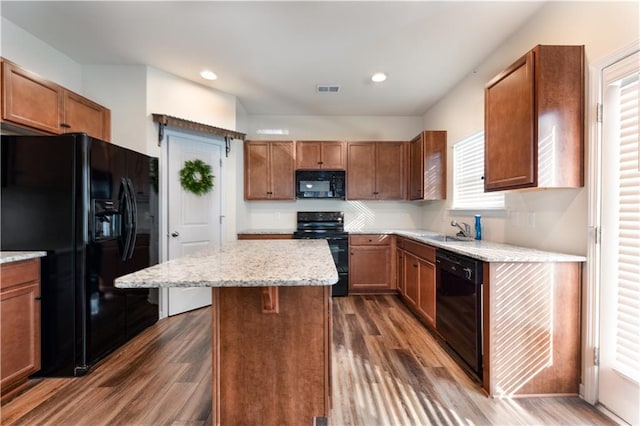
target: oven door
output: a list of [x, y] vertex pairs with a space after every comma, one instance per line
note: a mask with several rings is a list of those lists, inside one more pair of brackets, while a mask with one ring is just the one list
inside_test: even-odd
[[348, 296], [348, 237], [340, 237], [328, 237], [327, 240], [338, 272], [339, 280], [332, 288], [332, 296], [337, 297]]
[[327, 240], [337, 271], [338, 271], [339, 281], [332, 286], [332, 297], [348, 296], [348, 236], [344, 235], [334, 236], [329, 236], [319, 232], [317, 233], [301, 231], [296, 231], [294, 234], [294, 239], [323, 239]]

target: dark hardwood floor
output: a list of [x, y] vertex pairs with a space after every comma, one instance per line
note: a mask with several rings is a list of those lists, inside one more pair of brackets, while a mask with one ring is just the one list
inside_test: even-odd
[[[334, 426], [353, 425], [426, 425], [493, 424], [500, 425], [615, 424], [579, 398], [528, 398], [501, 400], [487, 398], [476, 384], [451, 360], [434, 339], [394, 296], [352, 296], [334, 299], [333, 402], [330, 424]], [[0, 410], [0, 423], [31, 425], [45, 424], [60, 425], [190, 425], [211, 424], [211, 330], [210, 311], [206, 308], [160, 321], [100, 363], [86, 376], [72, 379], [58, 378], [33, 381], [21, 392], [4, 400]]]

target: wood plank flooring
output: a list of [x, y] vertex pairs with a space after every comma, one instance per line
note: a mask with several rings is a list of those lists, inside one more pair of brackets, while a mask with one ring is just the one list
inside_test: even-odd
[[[332, 426], [362, 425], [366, 426], [494, 424], [498, 425], [615, 424], [579, 398], [526, 398], [510, 400], [488, 399], [476, 384], [453, 362], [432, 337], [395, 296], [351, 296], [334, 299], [333, 400], [330, 422]], [[31, 381], [27, 389], [10, 399], [5, 399], [0, 409], [0, 424], [5, 425], [131, 425], [211, 425], [211, 325], [209, 309], [205, 308], [160, 321], [99, 364], [86, 376], [72, 379], [60, 378]]]

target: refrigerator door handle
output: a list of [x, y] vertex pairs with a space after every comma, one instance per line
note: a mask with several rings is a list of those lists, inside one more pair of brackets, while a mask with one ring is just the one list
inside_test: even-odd
[[121, 232], [121, 237], [123, 240], [123, 246], [121, 260], [126, 261], [130, 250], [132, 230], [132, 211], [131, 207], [130, 194], [126, 180], [122, 177], [121, 181], [120, 196], [120, 204], [123, 210], [122, 214], [124, 219], [123, 224], [123, 228], [124, 232]]
[[135, 193], [134, 187], [131, 179], [127, 178], [126, 180], [129, 191], [129, 195], [131, 207], [131, 236], [129, 246], [129, 250], [128, 259], [132, 259], [134, 252], [137, 233], [138, 224], [137, 207], [137, 199]]

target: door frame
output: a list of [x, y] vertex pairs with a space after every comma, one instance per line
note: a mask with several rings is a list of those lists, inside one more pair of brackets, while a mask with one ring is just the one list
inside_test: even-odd
[[[170, 232], [168, 212], [169, 208], [169, 196], [168, 191], [169, 185], [168, 162], [170, 136], [185, 136], [195, 137], [206, 143], [216, 145], [221, 144], [223, 153], [225, 145], [224, 139], [220, 138], [203, 136], [203, 134], [186, 131], [175, 130], [166, 128], [164, 133], [158, 167], [159, 173], [160, 211], [160, 228], [159, 232], [160, 248], [160, 262], [164, 262], [168, 261]], [[168, 288], [161, 288], [159, 292], [160, 319], [168, 317], [169, 307], [169, 292]], [[224, 191], [221, 195], [221, 212], [225, 213], [225, 198]], [[221, 238], [224, 242], [224, 221], [220, 225]], [[222, 170], [220, 174], [220, 179], [224, 179]]]
[[[600, 339], [599, 333], [600, 317], [600, 291], [601, 287], [600, 272], [601, 249], [600, 242], [601, 216], [600, 218], [601, 189], [600, 185], [602, 172], [601, 162], [602, 132], [602, 124], [598, 120], [598, 108], [602, 101], [602, 75], [605, 68], [640, 50], [640, 38], [632, 43], [607, 55], [592, 63], [589, 67], [589, 88], [586, 119], [588, 124], [587, 133], [588, 146], [586, 150], [587, 181], [588, 189], [588, 235], [587, 262], [584, 268], [585, 281], [584, 286], [583, 311], [583, 318], [582, 375], [583, 379], [580, 388], [580, 395], [589, 403], [597, 406], [599, 401], [598, 388], [599, 366], [596, 358]], [[602, 406], [598, 407], [608, 415], [616, 417]]]

